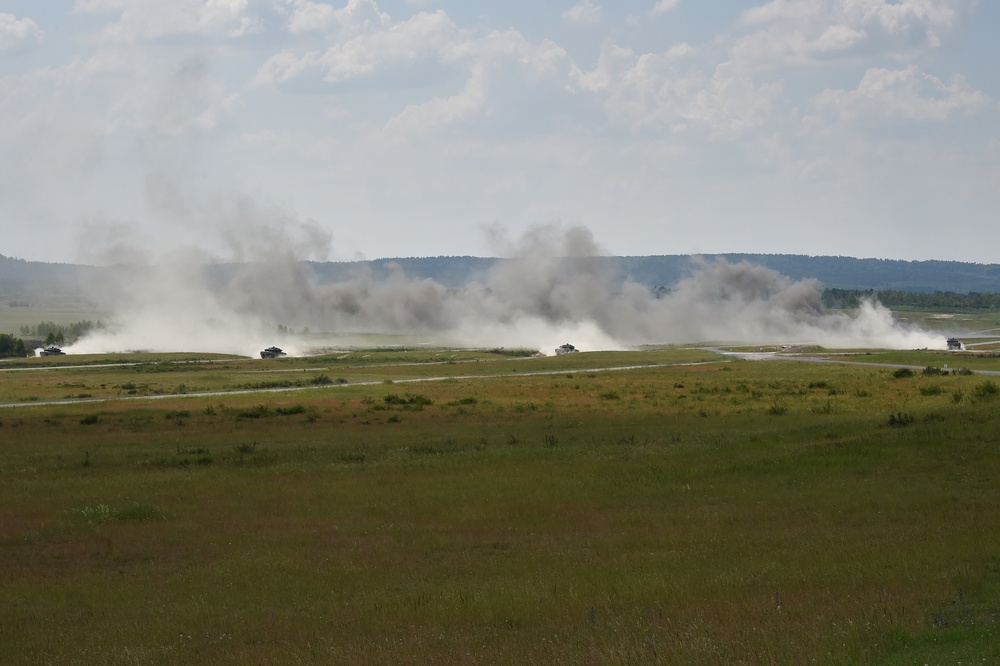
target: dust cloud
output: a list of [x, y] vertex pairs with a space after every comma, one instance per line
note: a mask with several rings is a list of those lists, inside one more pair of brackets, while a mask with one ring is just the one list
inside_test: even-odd
[[[743, 262], [695, 261], [688, 277], [659, 291], [622, 277], [586, 228], [539, 227], [512, 241], [499, 229], [488, 230], [499, 260], [458, 288], [407, 274], [398, 266], [384, 274], [362, 264], [349, 277], [325, 283], [305, 259], [320, 261], [330, 252], [331, 238], [315, 223], [271, 215], [248, 204], [234, 207], [216, 227], [225, 249], [220, 257], [192, 250], [159, 254], [114, 226], [105, 230], [116, 241], [89, 245], [108, 249], [105, 253], [91, 251], [91, 262], [109, 265], [87, 289], [95, 301], [114, 316], [107, 329], [88, 335], [65, 350], [74, 354], [131, 350], [224, 352], [252, 356], [273, 344], [296, 356], [318, 347], [344, 346], [375, 333], [447, 345], [485, 347], [527, 347], [551, 354], [557, 346], [568, 341], [582, 350], [611, 350], [646, 344], [746, 343], [817, 344], [833, 348], [945, 348], [943, 336], [898, 323], [880, 303], [866, 302], [854, 313], [824, 311], [819, 283], [813, 280], [793, 280], [767, 268]], [[93, 227], [90, 238], [99, 238], [103, 229]]]

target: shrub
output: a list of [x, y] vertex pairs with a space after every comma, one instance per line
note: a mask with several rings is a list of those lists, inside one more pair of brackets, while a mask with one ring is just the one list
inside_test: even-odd
[[888, 422], [889, 427], [904, 427], [913, 423], [915, 419], [912, 415], [901, 412], [890, 414]]
[[433, 401], [425, 396], [420, 394], [412, 394], [408, 393], [402, 397], [397, 394], [392, 393], [387, 395], [383, 398], [386, 405], [399, 405], [419, 408], [428, 405], [432, 405]]
[[893, 377], [898, 378], [906, 378], [913, 377], [914, 375], [913, 371], [908, 368], [899, 368], [893, 372]]
[[81, 419], [80, 423], [84, 425], [93, 425], [99, 423], [100, 419], [98, 415], [94, 414], [93, 415], [89, 415]]
[[539, 353], [537, 350], [519, 349], [507, 349], [500, 347], [489, 350], [489, 353], [508, 357], [532, 357]]
[[256, 419], [264, 417], [268, 415], [270, 410], [266, 405], [258, 405], [253, 407], [241, 409], [237, 409], [235, 412], [237, 418], [252, 418]]
[[237, 452], [241, 454], [252, 454], [256, 451], [257, 443], [255, 440], [253, 443], [244, 443], [234, 447]]
[[976, 386], [974, 390], [974, 394], [977, 398], [984, 399], [993, 397], [1000, 393], [1000, 389], [995, 382], [988, 380]]
[[328, 375], [324, 374], [320, 374], [313, 377], [310, 384], [317, 385], [329, 385], [335, 383]]

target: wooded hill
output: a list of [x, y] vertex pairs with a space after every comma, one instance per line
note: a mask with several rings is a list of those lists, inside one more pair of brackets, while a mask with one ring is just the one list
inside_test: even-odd
[[[894, 290], [916, 292], [1000, 293], [1000, 264], [983, 264], [943, 261], [907, 261], [824, 256], [749, 254], [724, 254], [720, 255], [668, 255], [633, 257], [598, 257], [593, 259], [622, 280], [626, 279], [653, 287], [669, 287], [690, 276], [699, 262], [721, 259], [734, 263], [744, 261], [770, 268], [795, 280], [813, 278], [819, 280], [823, 287], [852, 290]], [[450, 257], [382, 259], [362, 262], [310, 263], [314, 271], [325, 283], [348, 279], [359, 271], [370, 271], [377, 276], [386, 276], [397, 266], [409, 277], [429, 278], [445, 286], [456, 288], [485, 274], [499, 259], [460, 256]]]
[[[712, 261], [719, 258], [732, 262], [746, 261], [773, 269], [795, 280], [814, 278], [826, 289], [891, 291], [904, 292], [1000, 293], [1000, 264], [983, 264], [947, 261], [914, 261], [778, 254], [722, 254], [697, 257], [690, 255], [668, 255], [633, 257], [596, 257], [591, 260], [619, 278], [655, 287], [670, 287], [692, 274], [699, 261]], [[378, 280], [400, 269], [408, 278], [431, 279], [449, 288], [458, 288], [472, 280], [481, 280], [493, 265], [502, 259], [461, 256], [424, 258], [398, 258], [348, 262], [306, 262], [319, 281], [325, 283], [347, 280], [365, 272]], [[7, 300], [57, 295], [85, 296], [80, 285], [113, 269], [80, 265], [36, 262], [0, 256], [0, 298]], [[208, 267], [207, 273], [221, 280], [233, 269], [232, 265], [220, 264]]]

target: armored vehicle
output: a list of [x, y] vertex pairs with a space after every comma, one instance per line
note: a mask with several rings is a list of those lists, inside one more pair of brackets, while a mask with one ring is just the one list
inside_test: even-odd
[[283, 350], [277, 347], [272, 346], [265, 349], [260, 352], [260, 355], [262, 359], [276, 358], [283, 357], [287, 355]]
[[39, 353], [42, 356], [47, 356], [64, 355], [65, 353], [58, 347], [54, 346], [50, 346], [41, 350]]
[[576, 347], [571, 344], [567, 343], [555, 349], [556, 355], [561, 355], [569, 353], [575, 353], [579, 351]]

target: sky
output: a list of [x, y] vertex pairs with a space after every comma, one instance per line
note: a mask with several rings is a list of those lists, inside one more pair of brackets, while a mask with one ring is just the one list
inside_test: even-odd
[[0, 254], [38, 261], [110, 263], [174, 253], [224, 262], [259, 257], [273, 247], [311, 261], [454, 255], [498, 256], [540, 228], [587, 228], [603, 255], [778, 253], [1000, 263], [1000, 39], [1000, 3], [989, 0], [358, 0], [0, 0]]

